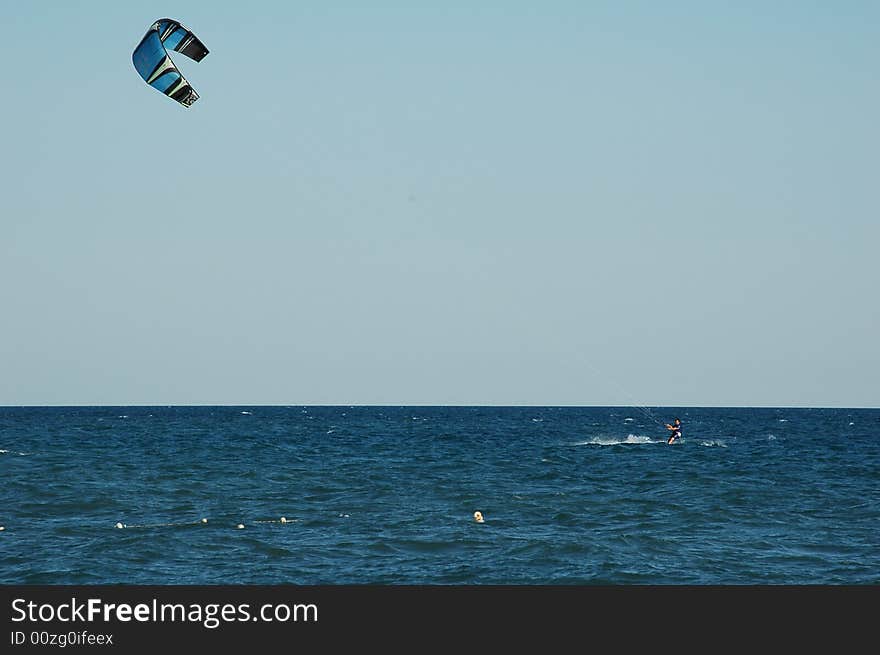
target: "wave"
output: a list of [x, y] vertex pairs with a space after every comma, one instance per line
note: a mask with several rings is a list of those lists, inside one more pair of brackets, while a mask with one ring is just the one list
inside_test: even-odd
[[573, 445], [599, 445], [604, 446], [609, 445], [634, 444], [665, 443], [665, 440], [656, 440], [644, 435], [627, 434], [626, 437], [598, 436], [586, 441], [576, 443]]

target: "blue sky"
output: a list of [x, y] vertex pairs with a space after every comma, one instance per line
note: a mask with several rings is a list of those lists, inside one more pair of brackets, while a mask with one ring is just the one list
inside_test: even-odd
[[[4, 185], [0, 255], [0, 404], [392, 404], [877, 406], [880, 395], [880, 274], [877, 175], [880, 165], [879, 4], [867, 2], [597, 2], [291, 3], [290, 2], [16, 3], [5, 10], [5, 70], [0, 169]], [[145, 85], [132, 66], [131, 52], [151, 22], [171, 16], [194, 30], [211, 52], [201, 63], [174, 58], [201, 98], [187, 110]]]

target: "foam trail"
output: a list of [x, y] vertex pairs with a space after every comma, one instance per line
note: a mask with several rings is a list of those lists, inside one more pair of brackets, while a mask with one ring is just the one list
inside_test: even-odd
[[661, 440], [654, 440], [647, 436], [641, 435], [628, 434], [626, 437], [600, 436], [593, 437], [592, 439], [574, 444], [575, 445], [600, 445], [604, 446], [609, 445], [634, 444], [665, 443]]

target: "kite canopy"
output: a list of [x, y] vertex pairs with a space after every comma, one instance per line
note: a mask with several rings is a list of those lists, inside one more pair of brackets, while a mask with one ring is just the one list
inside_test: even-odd
[[177, 68], [168, 54], [170, 50], [177, 51], [199, 63], [209, 52], [199, 39], [187, 28], [175, 20], [164, 18], [153, 23], [133, 52], [132, 57], [134, 66], [145, 82], [185, 107], [191, 106], [199, 97], [198, 93], [193, 89]]

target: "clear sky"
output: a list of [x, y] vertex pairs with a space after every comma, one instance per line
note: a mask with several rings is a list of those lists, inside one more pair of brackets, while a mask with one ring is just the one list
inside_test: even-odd
[[[561, 2], [314, 2], [190, 0], [131, 2], [15, 2], [4, 8], [0, 226], [0, 405], [143, 404], [355, 404], [879, 406], [880, 392], [880, 4], [874, 2]], [[211, 53], [199, 64], [178, 55], [175, 60], [201, 98], [188, 110], [147, 86], [132, 67], [131, 52], [153, 20], [170, 16], [194, 30]]]

